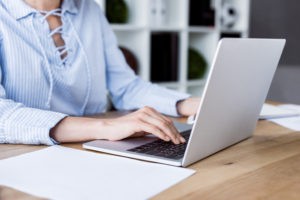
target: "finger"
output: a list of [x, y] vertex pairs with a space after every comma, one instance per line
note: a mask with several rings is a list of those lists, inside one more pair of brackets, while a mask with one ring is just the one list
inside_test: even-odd
[[158, 119], [148, 114], [144, 114], [142, 121], [144, 121], [146, 123], [153, 125], [158, 129], [159, 129], [168, 136], [169, 136], [173, 143], [175, 144], [179, 144], [181, 142], [174, 132], [175, 131], [171, 129], [169, 124], [165, 121], [160, 119]]
[[[170, 137], [171, 135], [172, 140], [173, 141], [177, 141], [177, 143], [184, 143], [185, 141], [185, 140], [180, 134], [174, 125], [173, 121], [169, 118], [166, 117], [155, 110], [156, 109], [150, 108], [146, 108], [146, 114], [151, 115], [151, 117], [156, 118], [156, 119], [161, 121], [163, 123], [161, 124], [157, 124], [156, 122], [156, 125], [161, 126], [168, 126], [169, 129], [171, 129], [171, 134], [168, 132], [167, 132]], [[163, 131], [166, 131], [164, 128]]]
[[170, 137], [163, 132], [158, 128], [155, 126], [145, 122], [141, 122], [140, 125], [140, 130], [154, 135], [165, 141], [169, 142], [171, 140]]
[[175, 141], [173, 140], [177, 141], [175, 142], [176, 144], [180, 143], [184, 143], [185, 141], [185, 140], [180, 134], [174, 125], [173, 121], [172, 120], [157, 112], [156, 110], [152, 109], [153, 110], [149, 113], [153, 116], [151, 117], [156, 117], [158, 119], [162, 121], [163, 125], [159, 125], [162, 126], [167, 125], [171, 131], [171, 133], [175, 136], [172, 136], [176, 138], [172, 140]]
[[163, 115], [161, 115], [161, 116], [172, 125], [170, 127], [174, 133], [176, 133], [177, 138], [179, 139], [181, 143], [185, 143], [186, 141], [182, 136], [178, 130], [175, 126], [173, 120], [172, 120], [169, 118]]

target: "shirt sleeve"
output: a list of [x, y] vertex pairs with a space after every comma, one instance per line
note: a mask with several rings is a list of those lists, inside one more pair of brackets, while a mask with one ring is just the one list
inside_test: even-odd
[[[38, 144], [53, 145], [58, 143], [51, 138], [49, 134], [51, 129], [60, 121], [68, 115], [65, 114], [33, 108], [27, 107], [24, 104], [16, 102], [10, 99], [7, 99], [6, 94], [4, 87], [0, 83], [0, 143], [23, 144]], [[3, 76], [5, 75], [4, 73], [2, 77], [2, 57], [0, 54], [0, 81], [2, 84]], [[0, 53], [2, 43], [1, 34], [0, 32]]]
[[0, 126], [0, 143], [25, 144], [39, 144], [52, 145], [56, 144], [54, 140], [51, 139], [49, 135], [50, 129], [56, 125], [59, 121], [63, 119], [66, 115], [59, 113], [31, 108], [25, 107], [22, 104], [13, 102], [9, 100], [5, 100], [1, 99], [0, 106], [1, 113]]
[[38, 144], [53, 145], [57, 143], [54, 140], [50, 138], [49, 133], [51, 128], [53, 127], [66, 116], [65, 114], [49, 111], [32, 108], [27, 107], [20, 103], [15, 102], [5, 97], [5, 91], [2, 85], [0, 85], [0, 143], [23, 144]]
[[131, 69], [127, 64], [123, 55], [118, 46], [116, 38], [107, 21], [103, 14], [100, 15], [101, 21], [105, 55], [107, 83], [108, 89], [110, 94], [112, 98], [113, 103], [117, 109], [123, 109], [128, 110], [137, 109], [145, 106], [149, 106], [154, 108], [160, 112], [169, 115], [174, 116], [178, 116], [176, 105], [178, 101], [188, 98], [190, 95], [167, 89], [151, 83], [144, 81], [137, 77]]

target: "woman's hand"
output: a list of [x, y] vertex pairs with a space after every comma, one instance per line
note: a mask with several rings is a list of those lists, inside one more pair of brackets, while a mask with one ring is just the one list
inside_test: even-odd
[[177, 110], [180, 115], [185, 116], [195, 115], [197, 112], [200, 102], [200, 98], [198, 98], [192, 97], [194, 98], [189, 98], [178, 102], [177, 105]]
[[146, 134], [152, 134], [156, 136], [165, 141], [171, 141], [175, 144], [184, 143], [185, 139], [182, 137], [174, 126], [172, 120], [162, 115], [152, 108], [148, 107], [145, 107], [137, 111], [124, 116], [118, 118], [106, 119], [99, 119], [79, 117], [67, 117], [64, 119], [53, 128], [51, 129], [50, 136], [54, 139], [59, 142], [76, 142], [99, 139], [105, 139], [113, 141], [120, 140], [125, 138], [130, 137], [142, 136]]
[[114, 141], [123, 139], [129, 137], [141, 136], [147, 134], [152, 134], [156, 136], [165, 141], [171, 141], [176, 144], [183, 143], [185, 142], [185, 139], [182, 137], [174, 126], [172, 120], [162, 115], [152, 108], [148, 107], [144, 107], [144, 108], [132, 113], [125, 116], [113, 119], [103, 119], [103, 129], [107, 135], [106, 139]]

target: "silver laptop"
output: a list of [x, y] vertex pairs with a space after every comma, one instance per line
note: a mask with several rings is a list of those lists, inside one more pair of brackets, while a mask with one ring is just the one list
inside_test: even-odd
[[285, 39], [231, 39], [227, 38], [220, 41], [214, 58], [196, 117], [195, 121], [192, 127], [181, 125], [182, 135], [189, 141], [185, 144], [175, 145], [170, 142], [165, 142], [152, 136], [148, 136], [140, 138], [131, 138], [116, 142], [101, 140], [92, 141], [83, 144], [83, 148], [138, 159], [178, 166], [187, 166], [195, 162], [219, 151], [251, 136], [255, 128], [260, 111], [264, 102], [280, 58], [285, 44]]

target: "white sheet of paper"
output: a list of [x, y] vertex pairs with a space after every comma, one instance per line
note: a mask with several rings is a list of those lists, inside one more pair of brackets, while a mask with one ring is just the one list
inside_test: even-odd
[[300, 118], [299, 116], [297, 117], [292, 117], [284, 118], [272, 119], [268, 120], [271, 121], [277, 124], [285, 127], [296, 131], [300, 131]]
[[[259, 115], [259, 119], [267, 119], [280, 118], [296, 116], [300, 116], [300, 106], [291, 104], [286, 104], [278, 106], [275, 106], [270, 104], [264, 103], [262, 107], [262, 109]], [[189, 124], [193, 124], [195, 120], [196, 116], [197, 115], [191, 115], [193, 116], [189, 116], [186, 123]]]
[[300, 111], [299, 108], [295, 108], [295, 105], [288, 104], [276, 106], [268, 104], [265, 103], [262, 108], [259, 118], [262, 119], [282, 118], [287, 117], [288, 117], [300, 115]]
[[300, 115], [300, 105], [292, 104], [284, 104], [276, 106], [282, 109], [289, 110], [296, 112], [298, 112]]
[[11, 158], [0, 161], [0, 185], [4, 185], [38, 196], [56, 200], [109, 199], [147, 199], [157, 194], [184, 179], [192, 175], [195, 171], [188, 169], [146, 162], [114, 156], [106, 155], [57, 146], [53, 146], [45, 149]]
[[[269, 121], [271, 121], [277, 124], [285, 127], [296, 131], [300, 131], [300, 116], [298, 115], [299, 116], [290, 117], [269, 119]], [[291, 111], [295, 112], [300, 113], [300, 105], [288, 104], [284, 104], [277, 106], [277, 107], [284, 110]]]

